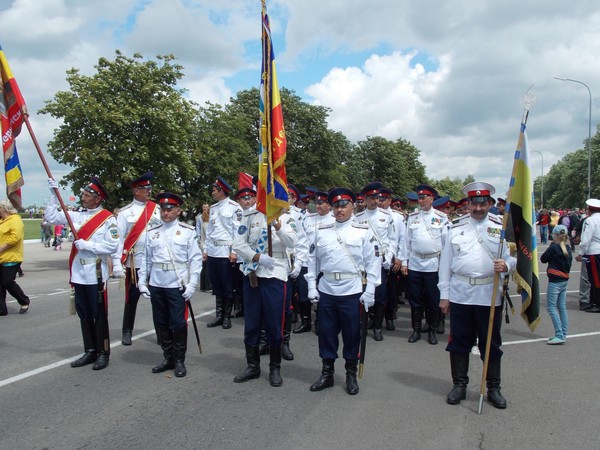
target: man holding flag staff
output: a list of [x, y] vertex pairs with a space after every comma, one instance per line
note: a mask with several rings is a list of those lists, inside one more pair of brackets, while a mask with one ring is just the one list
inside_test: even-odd
[[164, 357], [163, 362], [152, 369], [152, 373], [160, 373], [173, 368], [176, 377], [186, 377], [185, 359], [188, 333], [187, 325], [188, 315], [187, 303], [192, 298], [198, 285], [202, 264], [202, 257], [196, 241], [195, 228], [178, 220], [183, 200], [178, 195], [164, 192], [156, 196], [160, 209], [161, 224], [148, 230], [148, 239], [139, 273], [138, 285], [140, 293], [151, 298], [153, 318]]
[[347, 394], [356, 395], [359, 390], [357, 379], [358, 361], [360, 338], [360, 304], [363, 303], [365, 314], [375, 303], [375, 289], [381, 282], [381, 251], [373, 232], [367, 224], [359, 224], [352, 220], [356, 196], [350, 189], [336, 188], [329, 191], [327, 203], [333, 206], [335, 222], [321, 225], [315, 238], [309, 249], [308, 271], [305, 277], [308, 284], [308, 296], [312, 302], [319, 303], [319, 353], [322, 360], [322, 372], [320, 378], [310, 387], [310, 391], [320, 391], [334, 385], [334, 363], [338, 356], [338, 336], [341, 330], [343, 342], [343, 356], [345, 360]]
[[[450, 353], [451, 371], [454, 387], [447, 396], [447, 403], [455, 405], [466, 397], [470, 351], [477, 341], [482, 360], [484, 360], [490, 318], [490, 302], [493, 302], [495, 309], [486, 382], [487, 386], [487, 398], [494, 407], [501, 409], [506, 408], [506, 401], [500, 392], [501, 344], [500, 330], [502, 315], [502, 289], [493, 292], [494, 280], [497, 273], [506, 275], [516, 267], [516, 259], [510, 255], [508, 246], [500, 246], [502, 233], [502, 221], [500, 217], [487, 213], [493, 204], [492, 196], [495, 192], [494, 187], [484, 182], [472, 182], [463, 187], [463, 192], [468, 198], [469, 215], [462, 216], [451, 228], [441, 254], [439, 270], [440, 308], [444, 314], [450, 314], [451, 331], [446, 349]], [[499, 248], [503, 253], [498, 257]]]
[[[117, 252], [119, 241], [119, 235], [115, 217], [102, 207], [102, 202], [108, 198], [108, 193], [98, 178], [92, 177], [90, 183], [82, 189], [81, 204], [86, 210], [82, 212], [68, 212], [76, 229], [78, 238], [74, 241], [69, 259], [70, 275], [70, 282], [74, 289], [76, 311], [80, 319], [85, 352], [82, 357], [71, 363], [71, 367], [79, 367], [94, 363], [93, 370], [102, 370], [108, 366], [110, 351], [109, 331], [107, 316], [107, 299], [105, 284], [108, 278], [107, 259]], [[65, 213], [58, 210], [58, 202], [55, 191], [59, 186], [54, 179], [48, 179], [51, 193], [44, 217], [52, 224], [67, 224]]]
[[146, 229], [160, 224], [160, 214], [156, 203], [150, 200], [152, 192], [152, 186], [153, 172], [148, 172], [131, 182], [131, 188], [133, 195], [133, 201], [120, 209], [117, 219], [117, 225], [119, 230], [120, 240], [119, 250], [120, 260], [118, 264], [113, 265], [113, 276], [119, 279], [123, 274], [123, 267], [125, 267], [125, 301], [122, 328], [122, 345], [132, 345], [132, 334], [138, 301], [140, 296], [138, 285], [138, 273], [142, 263], [142, 258], [147, 240]]

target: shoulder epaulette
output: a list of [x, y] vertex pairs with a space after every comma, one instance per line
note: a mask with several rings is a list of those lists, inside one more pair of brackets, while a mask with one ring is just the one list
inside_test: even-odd
[[416, 211], [414, 212], [409, 214], [409, 217], [413, 216], [418, 215], [420, 211]]
[[359, 224], [355, 222], [353, 222], [352, 225], [353, 227], [361, 229], [369, 229], [369, 225], [367, 224]]
[[195, 231], [195, 227], [184, 222], [179, 222], [179, 225], [184, 228], [190, 229]]
[[470, 215], [468, 214], [461, 216], [453, 221], [451, 224], [451, 228], [453, 228], [461, 226], [466, 224], [467, 222], [466, 218], [467, 219], [470, 218]]
[[149, 229], [148, 232], [155, 230], [162, 227], [163, 225], [163, 223], [160, 223], [160, 224], [156, 226]]
[[447, 218], [447, 214], [441, 211], [437, 210], [434, 209], [434, 214], [435, 214], [441, 217], [446, 218]]
[[122, 207], [119, 211], [121, 212], [126, 210], [127, 209], [132, 207], [134, 203], [132, 202], [128, 204], [127, 205]]
[[331, 228], [335, 225], [332, 223], [328, 224], [319, 224], [318, 228], [321, 229], [326, 229]]
[[218, 206], [218, 203], [215, 203], [211, 205], [210, 208], [212, 209], [214, 207]]
[[381, 212], [387, 215], [390, 215], [389, 211], [382, 208], [378, 208], [380, 212]]
[[355, 213], [355, 217], [359, 217], [365, 214], [366, 209], [357, 213]]
[[236, 207], [241, 209], [241, 207], [238, 203], [233, 200], [229, 199], [228, 202], [228, 204]]
[[306, 214], [305, 218], [314, 217], [318, 215], [318, 213], [314, 212], [312, 213], [310, 213]]
[[493, 214], [488, 213], [489, 220], [494, 223], [501, 225], [503, 225], [503, 219], [501, 216]]
[[246, 210], [243, 212], [243, 216], [246, 217], [247, 217], [258, 214], [259, 212], [258, 210], [254, 209], [250, 210]]

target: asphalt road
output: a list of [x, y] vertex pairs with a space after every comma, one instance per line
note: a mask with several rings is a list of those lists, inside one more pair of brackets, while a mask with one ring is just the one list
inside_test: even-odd
[[[156, 345], [149, 302], [141, 300], [132, 347], [120, 346], [123, 291], [115, 280], [109, 286], [109, 319], [112, 341], [111, 365], [103, 371], [92, 371], [90, 366], [74, 369], [67, 364], [83, 352], [78, 318], [69, 315], [68, 262], [69, 242], [60, 253], [30, 242], [25, 249], [24, 277], [17, 280], [32, 299], [30, 313], [19, 315], [17, 302], [9, 298], [9, 315], [0, 319], [0, 449], [140, 448], [301, 449], [425, 448], [430, 449], [600, 449], [600, 432], [597, 423], [600, 395], [595, 378], [600, 371], [598, 352], [600, 315], [579, 312], [577, 298], [579, 266], [574, 264], [568, 298], [570, 338], [565, 346], [547, 346], [544, 340], [554, 334], [542, 294], [542, 322], [533, 334], [517, 314], [503, 328], [504, 349], [502, 391], [508, 402], [507, 410], [497, 410], [485, 401], [481, 415], [477, 414], [482, 363], [476, 355], [471, 356], [470, 383], [466, 400], [456, 407], [445, 404], [445, 396], [452, 387], [444, 334], [436, 347], [424, 341], [409, 345], [409, 307], [401, 306], [396, 332], [384, 331], [384, 342], [367, 341], [367, 364], [357, 397], [345, 393], [343, 362], [338, 361], [334, 387], [319, 393], [309, 392], [309, 387], [321, 373], [315, 334], [293, 335], [291, 345], [296, 359], [282, 362], [283, 387], [273, 389], [268, 382], [268, 357], [263, 357], [261, 378], [242, 384], [233, 384], [233, 377], [244, 369], [243, 319], [233, 319], [232, 330], [208, 329], [205, 325], [214, 313], [213, 297], [207, 293], [197, 293], [193, 300], [205, 353], [199, 355], [190, 325], [186, 378], [177, 379], [170, 373], [152, 374], [150, 368], [162, 360], [160, 348]], [[546, 275], [541, 273], [542, 293], [546, 292]]]

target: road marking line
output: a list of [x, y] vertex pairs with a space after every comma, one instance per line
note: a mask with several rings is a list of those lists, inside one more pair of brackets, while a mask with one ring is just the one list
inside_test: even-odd
[[[62, 366], [78, 359], [82, 355], [78, 355], [67, 359], [64, 359], [30, 371], [6, 379], [0, 381], [0, 387], [15, 383], [39, 374]], [[132, 341], [140, 339], [155, 333], [154, 329], [133, 336]], [[215, 310], [211, 310], [194, 316], [198, 319], [215, 313]], [[111, 343], [110, 348], [114, 348], [122, 345], [120, 340]], [[187, 320], [190, 322], [191, 318]]]

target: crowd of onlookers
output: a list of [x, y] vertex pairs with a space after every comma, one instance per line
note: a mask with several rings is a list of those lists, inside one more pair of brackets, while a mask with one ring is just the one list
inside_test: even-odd
[[583, 223], [586, 217], [586, 211], [576, 207], [575, 208], [553, 209], [542, 209], [538, 211], [536, 220], [539, 228], [539, 236], [542, 244], [547, 244], [554, 228], [558, 225], [564, 225], [567, 229], [571, 247], [578, 244], [580, 239]]

